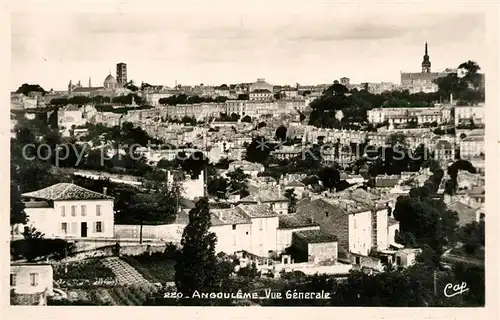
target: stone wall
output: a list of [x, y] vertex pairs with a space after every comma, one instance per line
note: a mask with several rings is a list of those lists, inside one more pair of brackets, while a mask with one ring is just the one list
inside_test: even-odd
[[329, 262], [336, 262], [338, 257], [338, 242], [330, 242], [328, 243], [309, 243], [308, 249], [308, 253], [310, 261], [317, 263], [328, 261]]

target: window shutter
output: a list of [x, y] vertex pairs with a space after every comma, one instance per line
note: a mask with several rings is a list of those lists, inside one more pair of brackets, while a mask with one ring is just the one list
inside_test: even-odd
[[96, 224], [98, 223], [94, 222], [93, 223], [93, 233], [96, 233]]
[[101, 232], [104, 232], [104, 222], [101, 222]]

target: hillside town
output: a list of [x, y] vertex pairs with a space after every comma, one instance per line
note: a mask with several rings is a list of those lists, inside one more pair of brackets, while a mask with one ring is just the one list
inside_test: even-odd
[[[204, 84], [171, 86], [133, 82], [134, 66], [119, 61], [114, 74], [103, 72], [103, 79], [67, 79], [67, 90], [59, 91], [43, 88], [43, 84], [24, 84], [11, 94], [11, 304], [34, 305], [239, 305], [410, 306], [484, 306], [485, 156], [485, 77], [477, 63], [471, 60], [436, 73], [431, 67], [432, 46], [426, 43], [422, 45], [423, 61], [413, 72], [401, 72], [399, 84], [385, 82], [352, 84], [347, 76], [325, 84], [274, 84], [262, 77], [246, 83]], [[469, 292], [460, 297], [444, 298], [446, 284], [467, 282]]]

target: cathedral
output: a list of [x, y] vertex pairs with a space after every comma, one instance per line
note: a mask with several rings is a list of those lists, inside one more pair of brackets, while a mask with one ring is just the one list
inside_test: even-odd
[[401, 72], [401, 85], [402, 89], [410, 90], [409, 91], [411, 94], [421, 92], [429, 93], [438, 91], [438, 86], [434, 82], [435, 79], [446, 76], [450, 73], [455, 73], [458, 71], [450, 69], [446, 69], [442, 72], [431, 72], [431, 64], [430, 57], [428, 53], [428, 45], [426, 41], [425, 45], [425, 49], [423, 59], [421, 66], [421, 72], [407, 73]]
[[[125, 83], [119, 83], [111, 73], [103, 80], [103, 86], [93, 87], [91, 79], [90, 77], [87, 88], [83, 86], [79, 80], [77, 84], [73, 84], [71, 80], [68, 85], [68, 97], [77, 96], [86, 96], [90, 97], [99, 96], [106, 96], [110, 97], [126, 95], [132, 92], [124, 87]], [[117, 70], [118, 75], [122, 76]], [[121, 65], [125, 65], [122, 62]]]

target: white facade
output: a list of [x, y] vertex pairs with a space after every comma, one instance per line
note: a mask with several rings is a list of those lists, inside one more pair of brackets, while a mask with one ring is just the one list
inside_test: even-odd
[[377, 241], [376, 246], [377, 250], [383, 250], [388, 248], [389, 247], [388, 236], [388, 213], [386, 209], [382, 210], [375, 211], [377, 223], [376, 225], [377, 231], [376, 229], [377, 237], [376, 235]]
[[78, 126], [87, 124], [87, 119], [84, 118], [83, 114], [83, 110], [82, 110], [76, 106], [68, 105], [67, 107], [61, 110], [58, 110], [57, 114], [58, 118], [58, 127], [62, 132], [63, 136], [69, 136], [70, 129], [71, 131], [72, 126]]
[[249, 252], [253, 253], [252, 248], [252, 223], [249, 223], [243, 224], [229, 224], [213, 226], [211, 227], [210, 231], [215, 233], [217, 237], [216, 252], [224, 252], [228, 254], [243, 250]]
[[455, 125], [459, 124], [466, 121], [472, 121], [476, 124], [484, 124], [485, 119], [485, 111], [484, 113], [485, 108], [483, 104], [473, 106], [456, 106], [454, 112], [455, 110]]
[[251, 250], [250, 252], [259, 256], [268, 256], [271, 251], [277, 251], [277, 231], [279, 223], [278, 216], [273, 217], [251, 218], [252, 225]]
[[462, 159], [466, 159], [478, 156], [485, 155], [485, 141], [484, 136], [470, 136], [464, 138], [460, 143], [460, 156]]
[[364, 212], [353, 214], [348, 215], [349, 238], [349, 252], [363, 255], [368, 256], [372, 246], [372, 232], [371, 211], [366, 211], [368, 212]]
[[[203, 197], [204, 195], [204, 172], [201, 172], [197, 179], [191, 179], [188, 175], [186, 179], [180, 182], [181, 188], [181, 196], [187, 199], [192, 200], [196, 198]], [[174, 178], [172, 174], [168, 171], [167, 180], [168, 184], [173, 184]]]
[[53, 207], [44, 207], [40, 208], [34, 207], [28, 207], [34, 202], [25, 202], [26, 206], [25, 211], [29, 218], [28, 225], [34, 227], [48, 238], [102, 238], [113, 237], [114, 233], [114, 223], [113, 200], [75, 200], [71, 201], [53, 201]]
[[48, 295], [53, 295], [53, 270], [51, 265], [47, 264], [11, 264], [10, 269], [10, 289], [13, 289], [16, 294], [28, 294], [45, 293]]
[[294, 232], [310, 230], [320, 230], [320, 226], [310, 226], [308, 227], [299, 227], [291, 229], [278, 229], [277, 232], [277, 251], [280, 252], [284, 251], [284, 250], [292, 245], [293, 234]]

